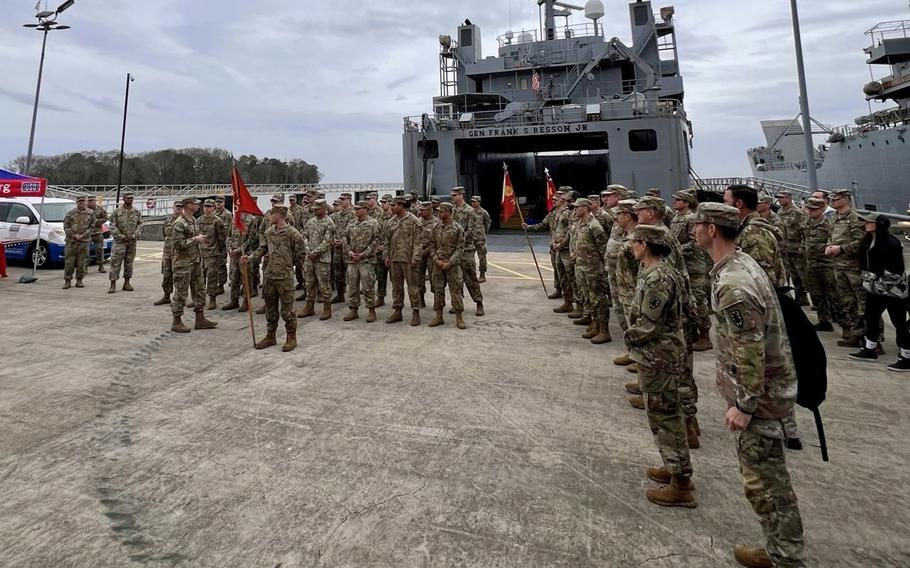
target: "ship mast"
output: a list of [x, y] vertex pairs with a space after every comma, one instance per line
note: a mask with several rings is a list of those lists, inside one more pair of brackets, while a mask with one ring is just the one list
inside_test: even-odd
[[797, 68], [799, 81], [801, 114], [806, 154], [806, 158], [809, 186], [813, 193], [818, 190], [817, 170], [808, 98], [800, 28], [798, 11], [797, 0], [791, 0], [791, 10], [793, 23]]

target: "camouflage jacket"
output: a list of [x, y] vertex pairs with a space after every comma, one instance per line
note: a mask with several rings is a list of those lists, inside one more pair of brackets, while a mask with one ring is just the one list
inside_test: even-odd
[[163, 258], [168, 259], [171, 257], [172, 251], [172, 242], [173, 244], [172, 231], [173, 225], [180, 216], [172, 213], [164, 221], [162, 228], [164, 242], [163, 251]]
[[679, 298], [683, 284], [681, 276], [665, 259], [654, 266], [641, 268], [627, 317], [630, 325], [624, 335], [632, 359], [640, 364], [669, 373], [680, 373], [684, 371], [686, 358], [686, 345], [683, 332], [684, 318], [683, 307]]
[[464, 230], [459, 224], [454, 222], [448, 223], [439, 222], [434, 226], [428, 249], [430, 257], [434, 263], [439, 260], [446, 260], [457, 266], [460, 262], [464, 249], [465, 241]]
[[765, 435], [779, 437], [782, 429], [778, 421], [791, 413], [796, 395], [797, 379], [790, 346], [777, 296], [773, 284], [766, 276], [763, 267], [742, 251], [736, 251], [716, 264], [711, 272], [712, 284], [711, 302], [716, 322], [717, 350], [716, 380], [719, 392], [729, 406], [734, 406], [758, 419], [755, 425]]
[[803, 243], [803, 252], [809, 269], [818, 268], [831, 268], [835, 265], [833, 258], [825, 255], [825, 250], [829, 242], [832, 225], [832, 220], [822, 217], [817, 221], [807, 216], [803, 226], [802, 231], [805, 236]]
[[670, 229], [674, 236], [680, 244], [686, 270], [691, 286], [703, 286], [706, 281], [708, 273], [714, 264], [706, 251], [698, 246], [694, 238], [694, 225], [695, 213], [691, 212], [673, 217]]
[[381, 207], [377, 206], [369, 209], [368, 212], [369, 217], [375, 219], [380, 222], [383, 216], [383, 211]]
[[277, 280], [293, 279], [295, 264], [303, 265], [307, 251], [306, 243], [302, 235], [294, 228], [288, 225], [279, 229], [274, 226], [269, 227], [261, 237], [259, 247], [250, 258], [250, 262], [254, 263], [267, 254], [269, 259], [263, 274], [265, 278]]
[[299, 230], [298, 231], [302, 232], [305, 226], [304, 215], [305, 208], [299, 205], [296, 205], [288, 208], [287, 222]]
[[865, 236], [864, 222], [857, 216], [859, 215], [852, 209], [844, 215], [837, 214], [832, 220], [831, 230], [828, 244], [841, 246], [841, 254], [833, 258], [833, 263], [836, 268], [847, 269], [859, 269], [859, 254], [862, 242]]
[[256, 229], [255, 217], [248, 214], [242, 214], [241, 217], [247, 228], [246, 233], [242, 233], [232, 223], [229, 233], [229, 251], [238, 251], [232, 256], [248, 255], [252, 254], [259, 246], [259, 235]]
[[[334, 224], [334, 241], [341, 241], [342, 237], [345, 233], [348, 226], [350, 224], [356, 220], [356, 215], [353, 208], [346, 210], [339, 210], [331, 215], [331, 219]], [[334, 247], [338, 251], [342, 250], [341, 243]]]
[[485, 242], [485, 236], [483, 230], [482, 222], [478, 214], [466, 203], [459, 207], [455, 205], [453, 214], [454, 220], [464, 229], [465, 237], [464, 252], [471, 253], [475, 251], [478, 247], [482, 247]]
[[615, 276], [618, 290], [616, 292], [618, 298], [622, 305], [626, 305], [630, 303], [634, 295], [640, 266], [640, 262], [635, 258], [631, 248], [631, 240], [628, 234], [625, 234], [620, 246], [617, 258]]
[[201, 254], [200, 245], [192, 239], [198, 235], [197, 223], [196, 219], [191, 216], [189, 217], [184, 214], [177, 217], [171, 228], [171, 252], [172, 264], [175, 269], [189, 267], [201, 261]]
[[138, 239], [142, 222], [139, 211], [133, 208], [126, 208], [122, 206], [114, 210], [110, 217], [110, 229], [115, 242], [130, 242]]
[[550, 235], [550, 242], [551, 246], [555, 242], [554, 238], [557, 226], [557, 219], [563, 208], [564, 207], [554, 207], [544, 218], [540, 223], [533, 225], [529, 225], [528, 230], [532, 232], [538, 232], [549, 231]]
[[221, 219], [216, 214], [204, 215], [197, 219], [197, 228], [200, 234], [206, 236], [206, 242], [200, 245], [200, 250], [203, 258], [213, 258], [222, 255], [226, 247], [225, 243], [227, 237], [225, 227]]
[[383, 261], [396, 262], [404, 262], [419, 261], [421, 254], [420, 243], [420, 229], [418, 219], [412, 214], [407, 211], [403, 217], [393, 216], [385, 225], [384, 236]]
[[565, 206], [560, 212], [556, 219], [556, 228], [553, 234], [554, 247], [559, 251], [569, 251], [571, 239], [570, 229], [573, 223], [574, 211]]
[[382, 242], [382, 229], [379, 222], [374, 218], [368, 216], [364, 221], [356, 220], [348, 226], [347, 230], [343, 238], [343, 253], [348, 263], [356, 263], [351, 258], [351, 252], [365, 255], [364, 259], [356, 262], [373, 262], [379, 243]]
[[233, 213], [224, 208], [220, 212], [216, 209], [214, 213], [222, 222], [226, 230], [226, 231], [232, 226], [233, 222]]
[[617, 263], [619, 257], [620, 251], [625, 235], [625, 231], [618, 223], [614, 223], [609, 235], [608, 241], [605, 250], [605, 263], [606, 267], [609, 272], [615, 272]]
[[492, 222], [491, 216], [487, 210], [482, 207], [475, 211], [480, 217], [482, 224], [483, 229], [485, 233], [489, 232]]
[[736, 241], [737, 246], [750, 256], [765, 270], [775, 287], [782, 286], [784, 272], [782, 256], [780, 252], [779, 242], [783, 236], [778, 229], [769, 222], [761, 218], [757, 212], [752, 212], [743, 219], [740, 228], [740, 233]]
[[430, 242], [433, 236], [433, 229], [441, 222], [435, 217], [431, 217], [428, 219], [418, 218], [418, 221], [420, 229], [420, 244], [421, 258], [427, 261], [429, 254], [429, 250]]
[[[64, 230], [67, 240], [78, 242], [87, 242], [91, 240], [92, 231], [95, 217], [93, 212], [89, 208], [81, 209], [75, 208], [66, 213], [63, 223]], [[78, 239], [74, 236], [77, 234], [82, 235]]]
[[97, 205], [93, 211], [94, 217], [92, 231], [92, 236], [97, 236], [103, 233], [102, 229], [104, 224], [108, 219], [108, 215], [105, 209], [101, 205]]
[[615, 220], [612, 215], [605, 208], [599, 208], [595, 214], [594, 212], [594, 217], [600, 224], [604, 231], [605, 235], [609, 238], [612, 232], [615, 222]]
[[604, 272], [604, 257], [607, 241], [607, 236], [602, 226], [592, 215], [587, 220], [576, 222], [574, 226], [574, 253], [573, 257], [576, 267], [588, 272]]
[[336, 227], [333, 220], [327, 214], [322, 220], [314, 215], [307, 223], [304, 233], [305, 239], [307, 243], [308, 255], [318, 254], [320, 255], [316, 262], [325, 263], [331, 263], [331, 258], [332, 244], [335, 239], [344, 235]]
[[805, 212], [792, 205], [786, 208], [780, 207], [779, 214], [783, 231], [783, 252], [790, 254], [800, 254], [803, 248], [805, 236], [804, 229], [808, 216]]

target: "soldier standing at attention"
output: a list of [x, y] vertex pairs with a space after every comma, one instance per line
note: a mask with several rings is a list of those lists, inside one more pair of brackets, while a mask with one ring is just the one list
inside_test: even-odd
[[205, 302], [204, 295], [204, 282], [201, 263], [202, 259], [200, 246], [205, 244], [206, 236], [199, 234], [194, 214], [198, 211], [198, 199], [186, 197], [183, 201], [183, 213], [174, 223], [171, 229], [172, 243], [172, 260], [174, 287], [174, 293], [171, 305], [173, 317], [172, 331], [179, 333], [189, 333], [190, 329], [183, 324], [182, 318], [188, 292], [192, 292], [196, 330], [215, 329], [218, 324], [207, 320], [204, 315]]
[[[616, 254], [615, 285], [612, 294], [614, 312], [619, 314], [619, 324], [624, 332], [628, 327], [628, 321], [627, 314], [634, 296], [634, 292], [637, 282], [637, 277], [640, 264], [634, 257], [629, 239], [629, 233], [638, 223], [638, 214], [635, 208], [637, 201], [633, 199], [625, 199], [618, 202], [615, 208], [616, 225], [622, 229], [622, 240]], [[634, 361], [627, 353], [614, 359], [613, 364], [620, 366], [634, 366]], [[631, 384], [626, 387], [633, 394], [640, 394], [636, 390], [628, 388]]]
[[367, 196], [366, 202], [367, 206], [368, 216], [378, 221], [381, 219], [383, 211], [379, 206], [378, 201], [378, 194], [375, 192], [370, 192]]
[[[284, 203], [284, 194], [275, 194], [270, 200], [271, 206], [264, 214], [263, 218], [258, 220], [257, 232], [261, 236], [270, 226], [269, 220], [271, 216], [272, 208], [276, 206]], [[260, 260], [258, 259], [252, 264], [257, 275], [257, 284], [258, 284], [260, 269], [260, 261], [263, 274], [266, 271], [268, 262], [268, 255]], [[260, 315], [265, 314], [266, 308], [264, 304], [261, 307], [256, 309], [255, 313]]]
[[110, 219], [110, 227], [114, 240], [113, 250], [111, 258], [110, 285], [108, 293], [112, 294], [116, 292], [116, 283], [120, 276], [121, 264], [123, 268], [124, 281], [122, 291], [134, 291], [130, 283], [133, 271], [133, 264], [136, 253], [136, 242], [139, 236], [141, 227], [141, 217], [139, 211], [132, 207], [133, 199], [133, 192], [127, 192], [123, 194], [123, 204], [112, 213]]
[[69, 211], [65, 216], [63, 224], [66, 238], [65, 243], [65, 268], [64, 277], [65, 281], [62, 289], [70, 289], [74, 271], [76, 278], [76, 288], [84, 288], [83, 281], [86, 271], [90, 240], [95, 218], [94, 213], [86, 207], [86, 196], [77, 196], [76, 201], [76, 208]]
[[392, 283], [393, 313], [386, 319], [387, 324], [401, 322], [404, 303], [404, 291], [406, 283], [412, 314], [410, 325], [420, 326], [419, 301], [419, 292], [414, 274], [420, 254], [420, 230], [418, 220], [409, 212], [405, 197], [395, 197], [392, 208], [393, 216], [386, 224], [384, 234], [383, 262], [389, 270]]
[[107, 221], [108, 217], [107, 213], [103, 206], [100, 206], [95, 198], [87, 198], [87, 207], [93, 212], [94, 216], [93, 224], [91, 234], [91, 241], [95, 246], [95, 262], [98, 266], [98, 273], [106, 273], [104, 266], [104, 248], [103, 225]]
[[415, 217], [419, 217], [419, 206], [418, 191], [411, 191], [408, 196], [409, 204], [409, 212], [415, 216]]
[[219, 294], [225, 294], [224, 286], [228, 283], [228, 271], [227, 256], [231, 232], [231, 228], [233, 224], [233, 214], [225, 209], [225, 198], [222, 196], [216, 196], [214, 200], [215, 202], [215, 214], [223, 223], [225, 235], [225, 239], [222, 244], [224, 246], [220, 252], [219, 261], [219, 274], [218, 278], [219, 288]]
[[345, 233], [348, 225], [356, 218], [352, 205], [350, 193], [342, 193], [339, 198], [339, 205], [331, 216], [335, 230], [333, 247], [334, 251], [332, 269], [333, 280], [336, 294], [331, 303], [341, 303], [345, 301], [346, 272], [346, 262], [342, 249], [342, 237]]
[[[616, 305], [615, 296], [617, 287], [615, 277], [618, 254], [624, 235], [624, 230], [616, 220], [615, 209], [620, 200], [625, 198], [626, 187], [614, 183], [601, 192], [600, 197], [602, 206], [600, 210], [609, 216], [609, 220], [603, 219], [601, 223], [608, 236], [607, 244], [605, 249], [604, 260], [606, 284], [605, 283], [606, 300], [613, 309], [621, 325], [626, 321], [622, 310], [616, 311]], [[610, 224], [608, 229], [604, 223]]]
[[583, 307], [581, 301], [580, 293], [576, 288], [574, 265], [571, 260], [570, 246], [571, 240], [571, 229], [574, 218], [574, 212], [570, 206], [576, 200], [576, 192], [569, 186], [560, 187], [563, 193], [562, 198], [564, 205], [556, 219], [557, 225], [554, 238], [560, 267], [565, 276], [563, 291], [564, 301], [569, 306], [568, 318], [575, 320], [583, 317]]
[[464, 253], [465, 231], [454, 219], [454, 206], [448, 202], [439, 204], [439, 223], [435, 226], [429, 246], [429, 255], [433, 262], [433, 273], [432, 280], [434, 295], [434, 304], [435, 316], [428, 327], [436, 327], [444, 324], [443, 311], [445, 307], [445, 291], [447, 286], [456, 318], [456, 324], [459, 329], [466, 329], [463, 317], [463, 290], [461, 257]]
[[574, 259], [576, 282], [586, 303], [586, 312], [591, 314], [592, 322], [590, 328], [581, 336], [595, 344], [604, 344], [612, 341], [609, 331], [609, 310], [603, 288], [604, 282], [604, 256], [607, 240], [607, 236], [601, 225], [591, 214], [592, 202], [585, 198], [579, 198], [574, 202], [576, 218], [574, 240]]
[[864, 318], [861, 312], [864, 308], [866, 301], [866, 294], [861, 283], [859, 253], [865, 234], [865, 225], [854, 210], [851, 203], [852, 192], [845, 189], [836, 189], [830, 193], [830, 204], [836, 211], [836, 215], [833, 219], [828, 245], [825, 251], [826, 256], [833, 259], [836, 287], [833, 292], [833, 298], [836, 310], [843, 328], [843, 339], [836, 343], [843, 347], [861, 347], [865, 331]]
[[279, 316], [285, 321], [286, 339], [282, 351], [287, 352], [294, 350], [297, 346], [296, 336], [297, 320], [294, 311], [294, 264], [303, 262], [306, 252], [306, 244], [302, 235], [287, 223], [288, 207], [281, 205], [275, 205], [270, 215], [271, 225], [261, 237], [259, 249], [250, 257], [243, 256], [241, 263], [248, 264], [251, 259], [260, 258], [268, 253], [269, 259], [264, 275], [263, 297], [266, 305], [267, 336], [255, 345], [255, 349], [263, 349], [276, 344], [276, 334]]
[[216, 297], [219, 293], [220, 283], [220, 266], [222, 250], [226, 248], [226, 235], [225, 228], [221, 219], [215, 215], [215, 200], [207, 199], [203, 206], [204, 215], [197, 220], [198, 233], [206, 237], [205, 242], [200, 245], [203, 262], [203, 268], [206, 284], [206, 290], [209, 300], [207, 309], [212, 310], [217, 308]]
[[480, 218], [482, 224], [484, 237], [482, 246], [477, 248], [478, 266], [479, 275], [477, 280], [481, 283], [486, 283], [485, 275], [487, 268], [487, 256], [486, 235], [489, 231], [492, 223], [490, 215], [488, 211], [481, 207], [481, 197], [476, 195], [471, 197], [470, 204]]
[[[246, 312], [249, 308], [245, 295], [241, 306], [240, 301], [243, 283], [240, 265], [240, 257], [250, 254], [258, 247], [258, 242], [251, 248], [249, 239], [232, 223], [229, 230], [228, 247], [228, 252], [230, 260], [230, 301], [221, 307], [222, 312], [240, 308], [239, 312]], [[255, 223], [255, 218], [248, 214], [242, 214], [241, 219], [248, 230], [251, 223]]]
[[152, 304], [156, 306], [170, 304], [170, 296], [174, 288], [173, 279], [172, 256], [172, 228], [175, 221], [182, 215], [183, 209], [183, 201], [175, 201], [173, 205], [173, 213], [166, 218], [163, 224], [163, 238], [164, 242], [161, 267], [163, 296]]
[[695, 508], [697, 504], [691, 479], [692, 470], [687, 439], [687, 431], [681, 407], [679, 385], [686, 371], [686, 349], [683, 328], [685, 324], [684, 307], [680, 299], [685, 295], [683, 279], [667, 260], [672, 251], [668, 238], [672, 236], [660, 226], [638, 225], [630, 233], [630, 244], [634, 257], [642, 264], [628, 315], [629, 324], [624, 333], [624, 339], [631, 357], [638, 365], [639, 386], [644, 396], [649, 425], [663, 462], [663, 467], [647, 469], [648, 477], [664, 485], [657, 489], [647, 490], [646, 495], [649, 501], [661, 506]]
[[673, 194], [673, 208], [676, 213], [671, 222], [671, 232], [680, 244], [683, 257], [691, 288], [690, 307], [689, 313], [692, 317], [691, 330], [693, 337], [692, 350], [698, 352], [708, 351], [713, 348], [710, 337], [709, 293], [708, 274], [713, 264], [706, 251], [699, 247], [694, 239], [694, 212], [698, 204], [696, 190], [688, 189]]
[[359, 319], [358, 314], [361, 292], [368, 310], [367, 323], [376, 322], [375, 301], [375, 272], [373, 264], [373, 257], [383, 237], [379, 221], [369, 215], [369, 208], [366, 202], [359, 200], [355, 206], [356, 221], [349, 225], [343, 239], [343, 252], [347, 260], [347, 298], [349, 313], [343, 317], [344, 322]]
[[806, 284], [807, 274], [807, 259], [804, 253], [804, 244], [806, 237], [803, 231], [807, 222], [807, 213], [793, 205], [791, 191], [779, 191], [776, 196], [780, 205], [779, 214], [782, 224], [784, 235], [783, 250], [787, 270], [796, 292], [796, 297], [801, 305], [808, 306], [809, 302], [808, 292]]
[[812, 197], [808, 199], [805, 205], [807, 215], [802, 231], [805, 236], [803, 247], [803, 255], [806, 260], [806, 279], [805, 283], [811, 296], [812, 304], [816, 307], [818, 322], [815, 326], [816, 330], [822, 332], [833, 332], [832, 317], [833, 302], [832, 297], [836, 290], [833, 259], [825, 254], [825, 250], [829, 241], [832, 222], [824, 216], [827, 203], [822, 199]]
[[[385, 265], [383, 258], [384, 243], [381, 239], [377, 249], [374, 261], [375, 280], [377, 285], [377, 294], [376, 307], [380, 307], [385, 305], [385, 298], [387, 291], [388, 274], [389, 270]], [[375, 215], [383, 234], [387, 223], [392, 217], [391, 207], [392, 197], [390, 194], [383, 194], [381, 201], [381, 206], [378, 214], [371, 212], [371, 215]]]
[[[562, 201], [563, 191], [558, 191], [554, 194], [553, 201], [554, 207], [548, 213], [540, 223], [532, 225], [523, 224], [522, 227], [524, 231], [538, 232], [549, 231], [550, 235], [550, 244], [549, 248], [550, 254], [551, 264], [554, 274], [554, 291], [548, 295], [548, 299], [558, 299], [563, 298], [563, 285], [564, 277], [558, 257], [558, 252], [555, 248], [554, 236], [557, 228], [557, 219], [561, 211], [564, 206]], [[572, 306], [565, 303], [552, 311], [556, 313], [568, 313], [572, 311]]]
[[[297, 196], [292, 194], [288, 197], [289, 202], [288, 215], [288, 224], [296, 228], [299, 232], [304, 233], [305, 229], [305, 222], [303, 212], [304, 208], [299, 205]], [[296, 290], [303, 290], [304, 292], [295, 300], [305, 300], [305, 281], [303, 274], [303, 266], [298, 264], [295, 268]]]
[[420, 308], [426, 307], [425, 298], [427, 279], [432, 276], [432, 268], [433, 264], [429, 254], [429, 247], [435, 226], [439, 223], [438, 219], [433, 215], [432, 203], [428, 201], [420, 203], [420, 218], [418, 219], [420, 231], [420, 259], [415, 270], [415, 277], [418, 287], [420, 299]]
[[[453, 218], [465, 231], [465, 241], [463, 253], [461, 257], [462, 279], [472, 299], [476, 305], [475, 316], [481, 316], [485, 314], [483, 303], [483, 297], [477, 277], [475, 261], [474, 259], [476, 250], [484, 245], [484, 237], [482, 224], [480, 219], [474, 211], [465, 201], [463, 187], [455, 187], [451, 191], [453, 210]], [[449, 313], [455, 313], [453, 308]]]
[[323, 303], [323, 311], [319, 319], [323, 321], [330, 319], [332, 314], [331, 308], [332, 250], [333, 244], [337, 239], [336, 227], [333, 221], [327, 214], [327, 205], [325, 199], [317, 199], [314, 203], [314, 216], [308, 221], [305, 231], [305, 238], [308, 249], [304, 264], [304, 272], [307, 290], [307, 297], [304, 309], [298, 313], [297, 317], [303, 318], [315, 315], [314, 307], [318, 297]]
[[735, 208], [715, 203], [703, 203], [698, 207], [695, 232], [697, 243], [707, 250], [715, 264], [712, 270], [712, 301], [717, 341], [717, 381], [719, 392], [727, 404], [725, 423], [736, 436], [737, 456], [746, 496], [758, 517], [767, 542], [765, 549], [737, 546], [734, 550], [735, 559], [744, 566], [805, 567], [803, 529], [797, 501], [786, 466], [783, 445], [785, 435], [781, 420], [792, 413], [797, 391], [797, 379], [786, 330], [774, 286], [764, 269], [748, 255], [737, 249], [736, 242], [741, 213]]

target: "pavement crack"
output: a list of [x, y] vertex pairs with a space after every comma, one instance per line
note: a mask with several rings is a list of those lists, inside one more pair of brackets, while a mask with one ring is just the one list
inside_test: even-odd
[[710, 559], [709, 557], [702, 555], [698, 554], [682, 553], [672, 553], [668, 554], [652, 557], [647, 558], [642, 561], [636, 565], [636, 568], [643, 566], [651, 562], [654, 562], [671, 558], [682, 557], [700, 558], [705, 559]]

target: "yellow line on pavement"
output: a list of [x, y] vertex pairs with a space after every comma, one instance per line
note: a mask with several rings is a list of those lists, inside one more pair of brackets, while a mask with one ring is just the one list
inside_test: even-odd
[[[533, 266], [536, 265], [532, 262], [505, 261], [504, 261], [497, 261], [501, 264], [522, 265]], [[553, 271], [553, 269], [543, 264], [539, 264], [540, 268], [551, 271]], [[489, 264], [489, 259], [488, 262]]]
[[492, 262], [488, 262], [488, 264], [503, 271], [513, 274], [527, 280], [534, 280], [534, 278], [518, 272], [509, 269]]

